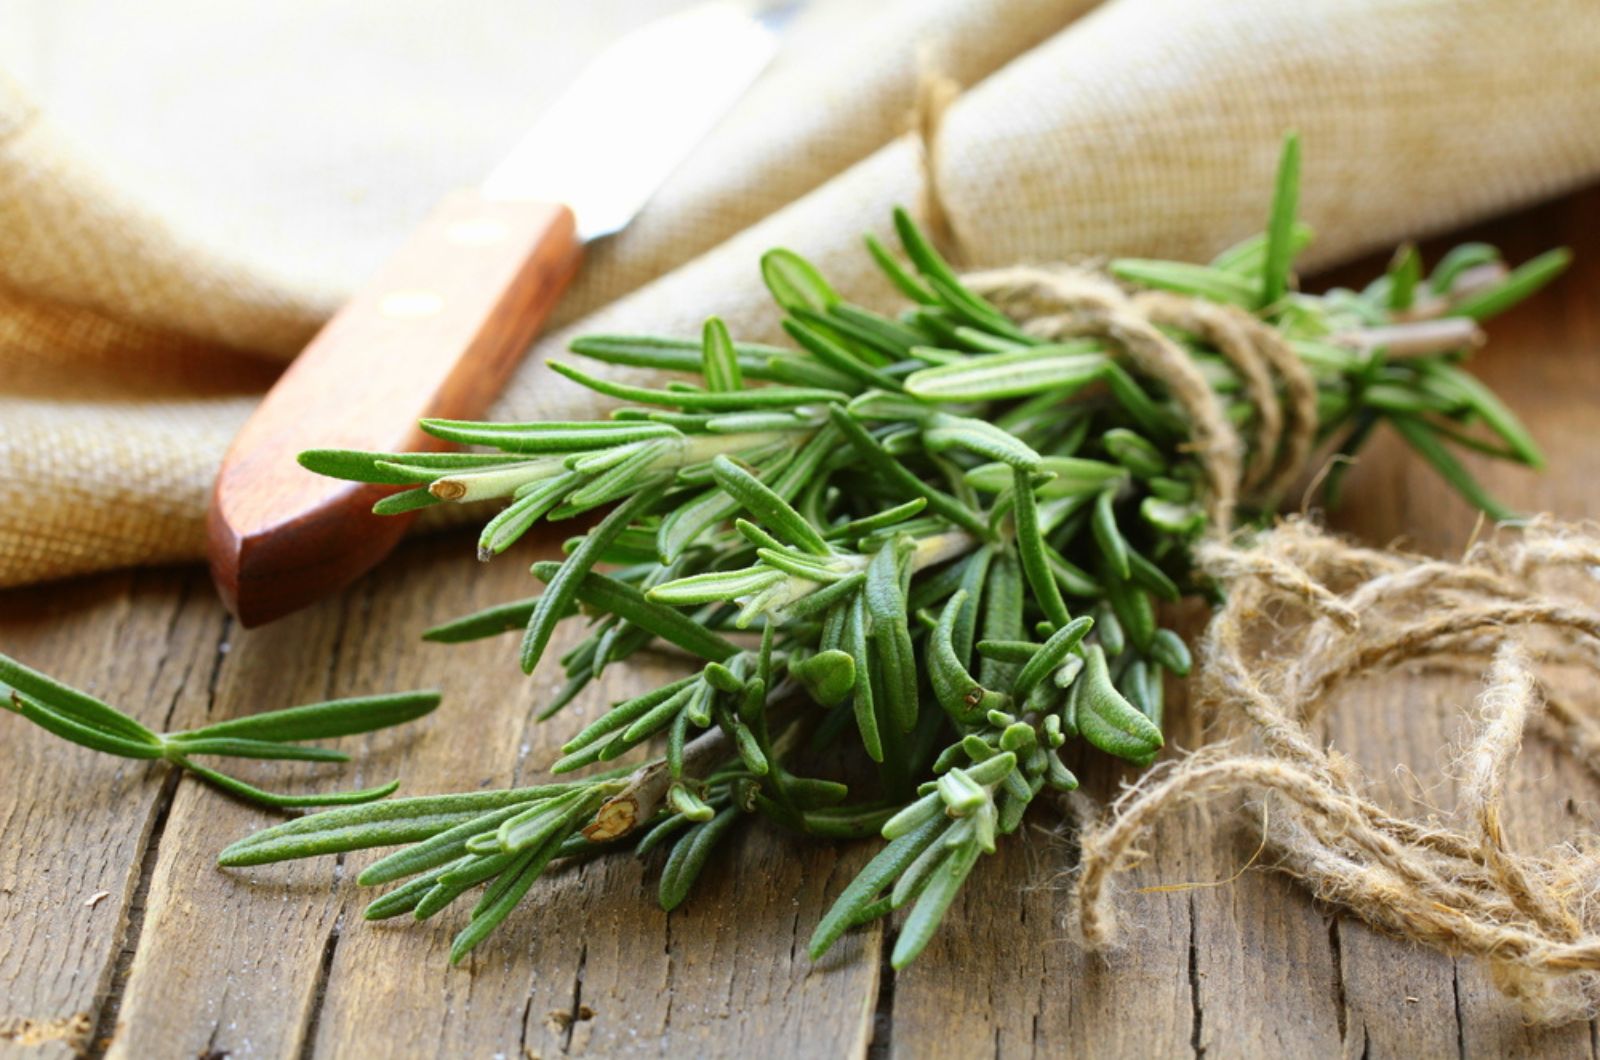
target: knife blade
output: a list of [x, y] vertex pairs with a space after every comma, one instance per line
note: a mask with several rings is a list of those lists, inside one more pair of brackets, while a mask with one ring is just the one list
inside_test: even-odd
[[371, 506], [395, 487], [348, 483], [315, 475], [297, 465], [297, 454], [311, 448], [404, 452], [445, 447], [416, 427], [424, 417], [473, 418], [486, 411], [578, 268], [582, 243], [620, 230], [772, 60], [785, 11], [760, 17], [731, 2], [693, 7], [629, 33], [598, 55], [478, 188], [448, 196], [381, 271], [336, 314], [280, 378], [235, 438], [219, 471], [207, 518], [207, 556], [220, 597], [245, 627], [260, 625], [337, 591], [378, 563], [396, 544], [413, 514], [374, 516]]

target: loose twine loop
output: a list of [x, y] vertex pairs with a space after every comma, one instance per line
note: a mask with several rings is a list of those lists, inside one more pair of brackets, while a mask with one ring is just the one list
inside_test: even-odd
[[[1102, 337], [1140, 374], [1160, 381], [1185, 413], [1204, 474], [1213, 533], [1197, 547], [1196, 561], [1228, 594], [1202, 640], [1195, 703], [1231, 739], [1151, 770], [1082, 833], [1076, 913], [1083, 939], [1098, 946], [1115, 940], [1110, 879], [1145, 856], [1138, 846], [1162, 816], [1197, 799], [1249, 793], [1265, 802], [1263, 842], [1285, 869], [1327, 900], [1402, 938], [1485, 959], [1497, 984], [1535, 1021], [1554, 1022], [1600, 1015], [1600, 904], [1587, 900], [1600, 885], [1600, 849], [1575, 840], [1535, 856], [1511, 848], [1502, 811], [1510, 770], [1529, 727], [1557, 742], [1600, 777], [1600, 718], [1545, 693], [1541, 667], [1600, 667], [1600, 534], [1592, 527], [1539, 520], [1503, 541], [1477, 545], [1459, 564], [1347, 544], [1297, 517], [1259, 535], [1228, 535], [1240, 502], [1275, 499], [1306, 469], [1316, 430], [1315, 380], [1276, 333], [1244, 311], [1162, 293], [1127, 293], [1102, 275], [1069, 267], [1020, 267], [970, 274], [964, 280], [1040, 338]], [[1485, 689], [1470, 708], [1474, 735], [1455, 765], [1460, 783], [1458, 804], [1450, 820], [1402, 818], [1374, 801], [1359, 767], [1315, 736], [1312, 728], [1346, 681], [1424, 659], [1485, 667]], [[1190, 357], [1160, 327], [1189, 331], [1219, 351], [1238, 371], [1255, 408], [1247, 449]]]
[[[1283, 867], [1324, 898], [1403, 938], [1486, 960], [1497, 985], [1540, 1023], [1592, 1017], [1600, 1010], [1600, 910], [1589, 898], [1600, 884], [1600, 848], [1580, 837], [1536, 855], [1512, 849], [1502, 820], [1510, 771], [1530, 728], [1600, 776], [1600, 718], [1548, 693], [1540, 673], [1556, 667], [1592, 672], [1600, 663], [1599, 538], [1594, 527], [1539, 520], [1504, 541], [1478, 545], [1459, 563], [1355, 547], [1295, 518], [1238, 546], [1215, 541], [1202, 547], [1199, 561], [1226, 586], [1230, 600], [1205, 633], [1195, 702], [1218, 721], [1245, 731], [1233, 741], [1156, 768], [1125, 792], [1084, 835], [1077, 901], [1080, 930], [1091, 944], [1110, 941], [1116, 930], [1108, 892], [1111, 875], [1140, 860], [1137, 844], [1163, 815], [1195, 799], [1251, 792], [1271, 807], [1265, 838]], [[1449, 818], [1404, 819], [1374, 802], [1359, 768], [1313, 735], [1312, 727], [1345, 682], [1421, 660], [1484, 666], [1484, 686], [1475, 703], [1461, 707], [1473, 721], [1470, 740], [1453, 765], [1459, 788], [1457, 804]]]

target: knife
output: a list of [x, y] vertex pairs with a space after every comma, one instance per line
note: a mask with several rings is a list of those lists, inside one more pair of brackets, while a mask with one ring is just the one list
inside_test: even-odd
[[342, 588], [380, 561], [397, 543], [412, 515], [376, 516], [370, 508], [394, 487], [352, 484], [318, 476], [296, 464], [297, 453], [314, 447], [404, 452], [445, 447], [415, 426], [423, 417], [474, 418], [484, 414], [579, 266], [582, 244], [619, 230], [770, 62], [785, 10], [758, 16], [733, 3], [709, 3], [654, 21], [620, 39], [596, 58], [478, 188], [448, 196], [372, 281], [338, 312], [284, 373], [239, 433], [224, 458], [207, 515], [208, 559], [220, 597], [245, 627], [260, 625]]

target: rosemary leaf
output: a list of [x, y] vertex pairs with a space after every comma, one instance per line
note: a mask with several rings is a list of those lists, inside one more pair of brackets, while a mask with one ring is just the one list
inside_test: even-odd
[[729, 807], [716, 814], [712, 819], [695, 825], [675, 844], [662, 873], [659, 891], [659, 901], [662, 908], [668, 912], [683, 903], [719, 841], [725, 836], [739, 816], [735, 807]]
[[531, 614], [522, 647], [522, 667], [525, 673], [531, 673], [542, 655], [557, 622], [561, 620], [576, 597], [578, 585], [598, 557], [635, 517], [654, 505], [664, 491], [658, 486], [635, 495], [616, 509], [585, 537], [584, 544], [570, 556], [550, 581]]
[[1301, 157], [1300, 139], [1297, 133], [1290, 133], [1285, 138], [1278, 166], [1275, 190], [1266, 232], [1266, 247], [1261, 279], [1260, 306], [1270, 306], [1279, 301], [1289, 289], [1294, 249], [1294, 226], [1298, 205]]

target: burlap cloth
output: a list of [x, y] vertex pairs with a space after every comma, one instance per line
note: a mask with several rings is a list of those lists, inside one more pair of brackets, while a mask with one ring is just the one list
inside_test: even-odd
[[[578, 330], [692, 332], [717, 312], [745, 339], [778, 337], [754, 264], [761, 249], [782, 243], [814, 259], [850, 297], [873, 306], [892, 300], [859, 248], [862, 231], [884, 232], [893, 203], [928, 209], [930, 183], [951, 250], [969, 267], [1109, 253], [1201, 258], [1260, 228], [1281, 133], [1298, 127], [1305, 141], [1304, 217], [1320, 234], [1307, 264], [1318, 265], [1560, 192], [1600, 175], [1600, 15], [1592, 0], [1104, 0], [905, 0], [877, 5], [828, 3], [802, 17], [778, 62], [623, 235], [594, 249], [556, 324], [493, 412], [496, 417], [584, 416], [593, 399], [538, 367]], [[183, 235], [182, 205], [124, 191], [90, 145], [73, 145], [18, 86], [0, 82], [0, 584], [17, 584], [112, 567], [197, 559], [207, 494], [223, 450], [274, 371], [304, 343], [339, 297], [377, 259], [340, 251], [341, 239], [376, 251], [397, 241], [435, 188], [401, 170], [385, 175], [398, 191], [357, 199], [317, 217], [319, 244], [286, 252], [260, 224], [261, 243]], [[535, 63], [516, 53], [509, 5], [485, 4], [450, 16], [462, 70], [499, 63], [430, 111], [426, 77], [403, 79], [408, 107], [350, 111], [366, 130], [379, 112], [392, 138], [435, 131], [458, 149], [423, 176], [468, 183], [491, 159], [466, 107], [477, 107], [509, 131], [533, 85]], [[374, 78], [373, 99], [385, 91], [383, 45], [438, 24], [398, 17], [395, 5], [353, 4], [337, 23], [303, 30], [355, 50], [357, 62], [295, 68], [307, 122], [315, 126], [317, 78]], [[536, 5], [551, 82], [572, 74], [572, 60], [665, 4]], [[930, 142], [906, 132], [920, 52], [967, 89], [943, 112]], [[295, 169], [275, 142], [274, 166], [231, 167], [235, 182], [293, 171], [300, 181], [350, 148], [308, 135]], [[227, 86], [181, 76], [182, 55], [159, 75], [184, 99]], [[248, 132], [250, 107], [229, 116]]]

